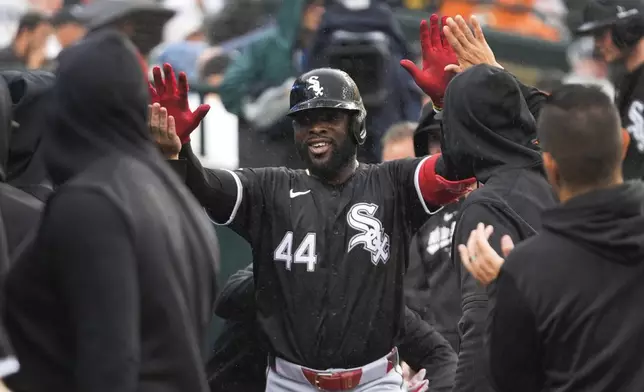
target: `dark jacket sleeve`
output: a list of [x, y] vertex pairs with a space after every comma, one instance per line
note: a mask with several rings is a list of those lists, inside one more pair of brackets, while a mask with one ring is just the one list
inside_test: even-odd
[[447, 340], [429, 324], [423, 320], [418, 314], [405, 306], [404, 323], [404, 329], [399, 347], [401, 356], [413, 369], [417, 371], [423, 368], [427, 370], [427, 378], [432, 391], [451, 391], [454, 384], [454, 375], [457, 357]]
[[247, 267], [231, 275], [215, 303], [215, 313], [220, 317], [229, 320], [243, 321], [254, 318], [256, 312], [255, 301], [255, 292], [253, 276], [253, 268], [252, 264]]
[[517, 263], [521, 258], [519, 247], [507, 259], [494, 285], [488, 287], [490, 297], [494, 299], [488, 318], [488, 334], [489, 367], [492, 383], [497, 392], [537, 392], [542, 390], [543, 376], [539, 359], [541, 358], [539, 341], [536, 329], [536, 320], [531, 307], [527, 302], [524, 295], [518, 288], [511, 271], [510, 264]]
[[136, 391], [140, 370], [140, 319], [141, 314], [136, 253], [130, 233], [131, 229], [126, 223], [121, 211], [104, 197], [91, 191], [74, 191], [56, 195], [49, 208], [43, 226], [45, 253], [55, 269], [55, 276], [63, 302], [67, 305], [66, 314], [72, 324], [69, 333], [73, 333], [75, 359], [71, 373], [76, 378], [72, 390], [91, 392]]
[[453, 242], [452, 257], [456, 268], [460, 271], [462, 316], [459, 322], [460, 348], [455, 384], [455, 391], [462, 392], [479, 392], [492, 390], [487, 377], [488, 361], [485, 346], [485, 331], [488, 312], [488, 296], [486, 290], [465, 268], [461, 262], [459, 253], [455, 248], [460, 244], [466, 244], [471, 231], [475, 229], [479, 222], [489, 225], [493, 225], [494, 231], [488, 243], [501, 255], [500, 242], [502, 235], [508, 234], [515, 240], [519, 239], [517, 234], [508, 218], [497, 210], [483, 204], [471, 204], [463, 210], [456, 227]]

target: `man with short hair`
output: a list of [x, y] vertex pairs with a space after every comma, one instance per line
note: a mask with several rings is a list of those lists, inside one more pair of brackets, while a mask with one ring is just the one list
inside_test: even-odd
[[466, 244], [458, 247], [465, 265], [481, 283], [489, 283], [495, 279], [496, 303], [489, 317], [489, 342], [491, 375], [497, 391], [540, 391], [545, 389], [561, 391], [644, 391], [644, 366], [641, 349], [644, 345], [644, 314], [640, 311], [644, 294], [644, 186], [639, 182], [623, 182], [622, 162], [628, 147], [628, 136], [621, 128], [618, 111], [607, 96], [596, 87], [569, 85], [554, 92], [542, 110], [538, 126], [545, 171], [562, 204], [543, 212], [541, 232], [512, 250], [513, 245], [509, 238], [503, 238], [505, 262], [486, 240], [492, 228], [479, 226]]
[[50, 24], [44, 15], [36, 12], [27, 12], [20, 20], [18, 28], [12, 43], [8, 46], [0, 50], [0, 68], [5, 69], [37, 69], [42, 67], [45, 62], [45, 48], [48, 37], [50, 33]]
[[412, 158], [415, 157], [414, 152], [414, 131], [417, 127], [417, 123], [407, 122], [402, 122], [395, 124], [389, 128], [385, 134], [381, 139], [382, 153], [382, 161], [385, 162], [398, 159]]

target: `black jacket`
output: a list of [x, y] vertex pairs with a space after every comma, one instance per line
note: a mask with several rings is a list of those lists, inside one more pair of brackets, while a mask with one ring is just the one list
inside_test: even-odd
[[491, 373], [497, 391], [555, 391], [559, 392], [644, 391], [644, 363], [641, 356], [644, 343], [644, 314], [641, 310], [644, 290], [644, 186], [637, 182], [583, 194], [545, 212], [542, 219], [542, 228], [539, 234], [517, 246], [506, 260], [496, 281], [495, 305], [490, 318], [489, 340]]
[[[12, 102], [11, 87], [15, 88], [17, 84], [7, 83], [4, 78], [0, 76], [0, 209], [5, 223], [7, 246], [5, 250], [10, 260], [33, 239], [36, 232], [43, 207], [43, 203], [32, 195], [15, 187], [10, 183], [12, 170], [11, 159], [11, 150], [14, 143], [19, 143], [21, 136], [15, 126], [11, 125], [15, 122], [13, 113], [15, 106]], [[15, 79], [21, 78], [18, 71], [11, 71], [16, 73]], [[31, 117], [38, 117], [32, 113]], [[28, 74], [26, 70], [23, 74]]]
[[524, 95], [522, 87], [511, 74], [496, 68], [482, 65], [473, 67], [454, 78], [447, 89], [443, 119], [444, 136], [442, 153], [452, 160], [463, 176], [475, 176], [483, 185], [468, 196], [462, 206], [453, 239], [452, 257], [455, 267], [460, 273], [462, 317], [459, 323], [460, 343], [459, 362], [456, 376], [455, 391], [462, 392], [491, 390], [485, 375], [487, 363], [484, 347], [484, 334], [488, 303], [488, 298], [485, 288], [480, 285], [462, 265], [459, 254], [454, 247], [466, 243], [470, 233], [481, 222], [495, 227], [489, 243], [500, 253], [500, 238], [507, 233], [517, 243], [535, 234], [540, 229], [541, 213], [544, 209], [556, 205], [556, 199], [542, 171], [542, 160], [536, 141], [536, 124], [530, 106], [530, 96]]
[[92, 392], [103, 391], [141, 392], [204, 391], [208, 389], [204, 368], [206, 330], [211, 320], [215, 293], [215, 263], [218, 256], [217, 241], [210, 223], [185, 187], [163, 160], [150, 139], [146, 121], [148, 98], [146, 81], [131, 43], [120, 33], [107, 30], [92, 34], [62, 54], [53, 93], [55, 108], [51, 119], [52, 128], [43, 141], [46, 165], [58, 190], [48, 199], [34, 247], [16, 262], [7, 278], [7, 329], [21, 364], [21, 371], [6, 382], [15, 391], [71, 390]]
[[[227, 320], [224, 330], [217, 340], [213, 354], [208, 364], [208, 374], [211, 391], [230, 391], [234, 390], [261, 391], [265, 390], [265, 373], [269, 347], [255, 319], [255, 294], [252, 264], [231, 276], [218, 297], [215, 311], [217, 315]], [[406, 307], [404, 329], [401, 333], [398, 346], [401, 357], [415, 370], [425, 368], [433, 391], [451, 391], [456, 363], [456, 355], [449, 347], [441, 335], [437, 333], [431, 325], [423, 321], [418, 314]]]
[[52, 73], [41, 71], [23, 71], [0, 71], [0, 80], [6, 83], [11, 94], [12, 108], [12, 130], [9, 147], [9, 154], [7, 162], [7, 182], [12, 185], [32, 195], [44, 202], [53, 189], [46, 170], [41, 147], [42, 137], [46, 130], [51, 128], [48, 115], [53, 101], [50, 95], [54, 85], [55, 77]]
[[451, 254], [452, 239], [460, 208], [461, 202], [446, 206], [431, 217], [412, 239], [409, 264], [405, 277], [405, 298], [407, 306], [418, 313], [426, 321], [435, 327], [437, 331], [447, 339], [457, 354], [459, 350], [459, 338], [457, 326], [461, 316], [461, 309], [459, 273], [452, 263]]

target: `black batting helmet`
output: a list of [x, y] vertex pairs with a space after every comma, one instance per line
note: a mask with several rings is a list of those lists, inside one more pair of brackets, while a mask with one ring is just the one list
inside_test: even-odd
[[583, 22], [576, 30], [577, 35], [586, 35], [595, 34], [606, 29], [610, 29], [613, 41], [618, 48], [625, 49], [632, 47], [644, 36], [644, 0], [591, 0], [586, 5], [583, 12]]
[[430, 136], [433, 140], [440, 141], [441, 121], [437, 116], [430, 102], [423, 107], [420, 119], [413, 137], [415, 157], [421, 157], [429, 154], [429, 150]]
[[366, 111], [360, 93], [356, 84], [347, 73], [337, 69], [327, 68], [321, 68], [307, 72], [295, 80], [290, 95], [290, 109], [288, 115], [293, 116], [300, 112], [313, 109], [324, 108], [343, 110], [351, 112], [352, 116], [349, 131], [360, 146], [366, 141], [366, 129], [365, 125]]

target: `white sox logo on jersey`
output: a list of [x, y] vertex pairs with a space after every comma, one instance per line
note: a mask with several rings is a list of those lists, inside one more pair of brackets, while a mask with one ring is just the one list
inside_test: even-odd
[[638, 100], [634, 100], [631, 105], [628, 112], [628, 117], [631, 123], [632, 124], [627, 127], [627, 131], [631, 134], [631, 143], [634, 143], [640, 153], [644, 152], [644, 118], [643, 114], [644, 110], [644, 104]]
[[349, 211], [347, 215], [347, 222], [350, 227], [360, 232], [350, 239], [347, 252], [350, 252], [356, 245], [362, 245], [364, 250], [370, 253], [372, 264], [377, 265], [381, 260], [384, 264], [389, 260], [390, 252], [390, 240], [389, 235], [385, 233], [382, 223], [379, 219], [375, 218], [375, 214], [378, 208], [378, 205], [367, 203], [356, 203]]
[[312, 76], [306, 81], [309, 85], [306, 89], [312, 90], [315, 94], [316, 97], [323, 95], [324, 89], [320, 84], [319, 79], [318, 81], [318, 76]]

